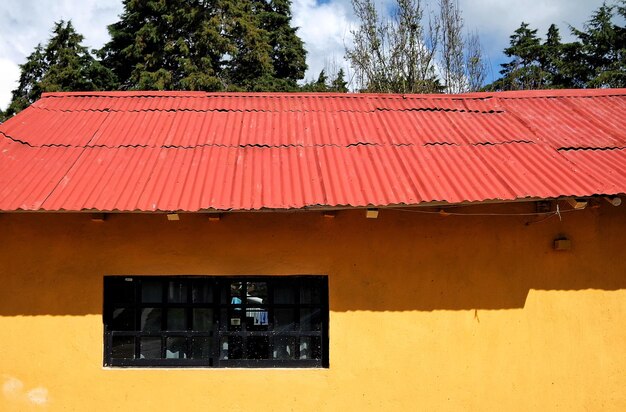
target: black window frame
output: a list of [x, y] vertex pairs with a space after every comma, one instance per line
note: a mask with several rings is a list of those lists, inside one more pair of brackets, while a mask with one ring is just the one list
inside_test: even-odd
[[[132, 367], [213, 368], [328, 368], [329, 326], [328, 277], [323, 275], [245, 276], [160, 275], [156, 276], [112, 275], [103, 278], [104, 367]], [[230, 297], [232, 285], [239, 282], [243, 285], [259, 282], [266, 285], [267, 302], [259, 304], [244, 299], [234, 304]], [[142, 309], [160, 309], [161, 331], [140, 331]], [[195, 309], [212, 309], [212, 329], [203, 331], [193, 330], [191, 317]], [[166, 338], [184, 338], [186, 359], [166, 359]], [[167, 330], [165, 313], [173, 309], [184, 309], [187, 330]], [[160, 338], [161, 357], [149, 359], [141, 358], [141, 338]], [[142, 285], [146, 282], [161, 283], [162, 302], [142, 302]], [[210, 339], [210, 358], [193, 359], [192, 356], [193, 339]], [[212, 286], [210, 302], [194, 302], [191, 285], [198, 282]], [[133, 358], [120, 358], [113, 355], [113, 339], [132, 341]], [[167, 302], [168, 282], [175, 282], [184, 286], [186, 297], [183, 302]], [[276, 310], [291, 310], [294, 315], [291, 331], [277, 328]], [[127, 330], [113, 329], [113, 312], [127, 310], [132, 316], [128, 318], [132, 325]], [[267, 359], [254, 359], [246, 357], [248, 350], [255, 351], [247, 345], [255, 341], [267, 346]], [[274, 294], [277, 287], [293, 288], [293, 303], [274, 303]], [[280, 346], [279, 339], [290, 340], [293, 359], [271, 359]], [[240, 340], [241, 359], [224, 359], [224, 338], [232, 345]], [[265, 312], [267, 326], [256, 327], [248, 324], [251, 312]], [[305, 312], [316, 313], [319, 329], [311, 327], [306, 331], [301, 322]], [[307, 287], [317, 291], [316, 298], [308, 301], [302, 297]], [[307, 350], [307, 359], [300, 359], [302, 344]], [[239, 325], [232, 322], [239, 312]]]

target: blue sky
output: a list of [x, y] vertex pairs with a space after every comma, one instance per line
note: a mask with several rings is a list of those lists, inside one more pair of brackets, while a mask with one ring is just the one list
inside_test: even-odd
[[[116, 21], [122, 10], [122, 0], [1, 0], [0, 5], [0, 108], [6, 108], [10, 100], [10, 91], [15, 88], [19, 77], [18, 64], [23, 63], [37, 43], [47, 41], [54, 21], [71, 19], [78, 31], [85, 36], [85, 45], [91, 48], [99, 48], [108, 40], [107, 25]], [[522, 21], [528, 22], [542, 34], [546, 32], [549, 25], [555, 22], [562, 30], [562, 34], [567, 37], [567, 24], [580, 27], [601, 4], [603, 0], [520, 0], [516, 1], [496, 0], [459, 0], [467, 30], [479, 30], [481, 41], [492, 66], [492, 76], [498, 76], [498, 64], [506, 60], [501, 51], [508, 45], [509, 37]], [[293, 0], [293, 24], [300, 27], [299, 33], [307, 46], [309, 71], [306, 78], [315, 78], [321, 69], [327, 66], [345, 67], [349, 73], [349, 68], [343, 58], [345, 46], [351, 42], [350, 29], [355, 23], [350, 0]], [[379, 0], [384, 9], [392, 0]], [[434, 4], [437, 0], [424, 0]]]

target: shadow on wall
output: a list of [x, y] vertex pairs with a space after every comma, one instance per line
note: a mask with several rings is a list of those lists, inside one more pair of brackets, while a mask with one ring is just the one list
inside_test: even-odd
[[[626, 241], [623, 235], [626, 228], [626, 208], [601, 204], [596, 207], [552, 217], [521, 215], [535, 211], [533, 203], [485, 205], [456, 208], [455, 212], [482, 216], [446, 216], [398, 210], [381, 210], [377, 219], [367, 219], [363, 210], [340, 211], [332, 218], [324, 217], [321, 212], [249, 213], [227, 213], [218, 221], [210, 221], [205, 214], [180, 215], [180, 221], [168, 221], [164, 215], [136, 214], [110, 214], [104, 222], [92, 222], [90, 214], [1, 214], [0, 255], [0, 316], [29, 315], [70, 315], [99, 314], [102, 310], [102, 284], [104, 275], [260, 275], [325, 274], [329, 276], [331, 311], [413, 311], [523, 308], [530, 290], [574, 291], [587, 289], [614, 290], [626, 289]], [[562, 237], [571, 240], [571, 250], [554, 251], [553, 241]]]

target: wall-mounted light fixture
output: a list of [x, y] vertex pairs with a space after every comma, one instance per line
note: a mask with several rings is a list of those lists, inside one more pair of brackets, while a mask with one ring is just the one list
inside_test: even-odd
[[179, 221], [180, 219], [179, 215], [176, 213], [168, 213], [167, 216], [167, 220], [170, 221]]

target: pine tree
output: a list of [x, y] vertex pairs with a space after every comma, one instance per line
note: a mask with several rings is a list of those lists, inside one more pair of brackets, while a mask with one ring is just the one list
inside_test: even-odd
[[562, 43], [559, 29], [555, 24], [551, 24], [546, 35], [546, 39], [542, 46], [539, 61], [542, 77], [542, 87], [547, 88], [571, 88], [584, 87], [584, 82], [581, 82], [580, 65], [572, 63], [579, 61], [580, 46], [576, 43]]
[[105, 90], [115, 87], [116, 83], [114, 75], [91, 55], [85, 46], [82, 46], [83, 36], [76, 32], [71, 22], [60, 21], [55, 23], [51, 37], [45, 46], [37, 45], [24, 64], [20, 65], [20, 77], [18, 87], [12, 93], [12, 101], [4, 114], [7, 118], [22, 110], [39, 98], [43, 92]]
[[148, 89], [155, 90], [189, 89], [218, 90], [223, 86], [216, 74], [222, 56], [229, 48], [219, 32], [219, 16], [215, 13], [211, 13], [213, 0], [195, 4], [186, 0], [124, 0], [124, 10], [119, 21], [108, 27], [111, 39], [100, 52], [105, 64], [112, 69], [119, 79], [123, 89]]
[[331, 82], [331, 91], [340, 93], [344, 93], [348, 92], [348, 84], [346, 80], [345, 79], [345, 74], [343, 69], [339, 69], [336, 76]]
[[291, 25], [290, 0], [124, 0], [124, 11], [118, 22], [108, 27], [112, 40], [99, 53], [120, 79], [124, 89], [188, 90], [287, 90], [296, 88], [296, 81], [302, 78], [306, 69], [304, 47], [295, 30]]
[[326, 69], [322, 69], [316, 81], [310, 81], [306, 83], [301, 87], [301, 91], [308, 92], [327, 92], [331, 91], [328, 82], [328, 77], [325, 70]]
[[512, 58], [511, 62], [501, 64], [502, 69], [499, 73], [503, 76], [489, 87], [498, 90], [521, 90], [542, 88], [545, 84], [544, 79], [545, 74], [542, 69], [540, 62], [542, 55], [542, 46], [536, 29], [530, 29], [528, 24], [523, 21], [519, 28], [510, 37], [510, 45], [504, 50], [504, 54], [508, 57]]
[[291, 26], [291, 0], [255, 0], [257, 13], [259, 17], [260, 27], [269, 34], [269, 45], [271, 49], [270, 55], [274, 71], [274, 77], [277, 79], [282, 79], [288, 83], [287, 87], [294, 87], [297, 81], [303, 78], [307, 68], [306, 61], [306, 53], [303, 42], [297, 35], [297, 29]]
[[[300, 87], [300, 91], [322, 93], [330, 92], [337, 93], [344, 93], [348, 92], [347, 82], [345, 80], [345, 75], [343, 69], [336, 70], [336, 67], [331, 66], [331, 67], [326, 66], [326, 68], [321, 70], [317, 80], [308, 82]], [[336, 71], [335, 77], [330, 77], [327, 74], [327, 69], [331, 74]]]
[[579, 40], [562, 44], [558, 28], [554, 24], [550, 26], [544, 44], [536, 35], [536, 30], [531, 30], [525, 22], [511, 37], [510, 47], [504, 50], [506, 55], [514, 59], [508, 63], [503, 64], [502, 77], [486, 88], [496, 90], [505, 90], [547, 88], [561, 88], [626, 87], [626, 27], [620, 26], [616, 17], [626, 18], [626, 0], [621, 0], [619, 4], [614, 6], [603, 5], [594, 12], [582, 30], [570, 26], [570, 30]]
[[[585, 25], [584, 30], [579, 30], [572, 27], [572, 33], [578, 37], [580, 43], [582, 62], [586, 71], [582, 73], [586, 78], [588, 87], [626, 87], [626, 28], [613, 23], [616, 7], [604, 4], [594, 12], [590, 19]], [[626, 17], [624, 6], [626, 2], [621, 2], [622, 6], [618, 7], [617, 11], [622, 17]]]

